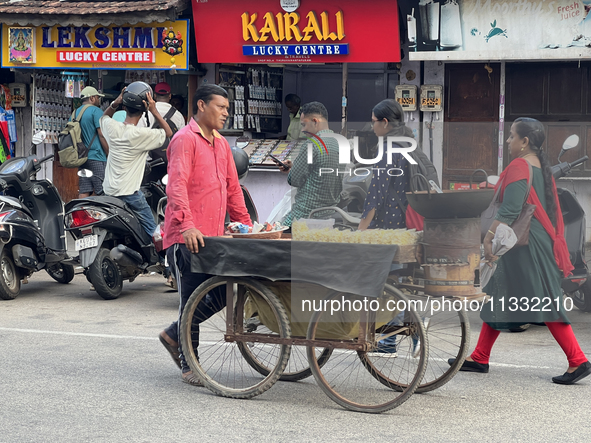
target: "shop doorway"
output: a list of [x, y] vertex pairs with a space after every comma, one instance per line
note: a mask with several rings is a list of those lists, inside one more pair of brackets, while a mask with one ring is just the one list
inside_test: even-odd
[[446, 64], [445, 73], [445, 116], [443, 150], [443, 186], [448, 189], [452, 183], [467, 183], [472, 173], [477, 169], [483, 169], [489, 174], [497, 174], [497, 158], [499, 115], [499, 93], [500, 63], [473, 63], [469, 64]]

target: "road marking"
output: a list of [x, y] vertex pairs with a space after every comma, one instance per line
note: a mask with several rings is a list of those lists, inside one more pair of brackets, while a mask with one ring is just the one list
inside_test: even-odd
[[[60, 331], [36, 330], [13, 328], [6, 328], [0, 327], [0, 331], [17, 332], [60, 335], [93, 337], [134, 340], [142, 340], [155, 341], [159, 339], [155, 337], [127, 336], [121, 335], [99, 334], [87, 333], [79, 333]], [[516, 368], [520, 369], [524, 368], [533, 369], [552, 369], [552, 367], [546, 366], [522, 365], [503, 363], [490, 363], [490, 366], [495, 367]], [[447, 362], [445, 359], [431, 358], [431, 360], [438, 361]], [[204, 341], [202, 344], [215, 344], [215, 342]], [[335, 352], [348, 352], [346, 351], [341, 351], [335, 350]]]
[[159, 339], [156, 337], [126, 336], [122, 335], [99, 334], [87, 333], [80, 333], [60, 331], [36, 330], [13, 328], [6, 328], [0, 327], [0, 331], [19, 332], [29, 333], [46, 334], [50, 334], [72, 336], [83, 336], [88, 337], [109, 338], [119, 339], [136, 340], [147, 340], [154, 341]]

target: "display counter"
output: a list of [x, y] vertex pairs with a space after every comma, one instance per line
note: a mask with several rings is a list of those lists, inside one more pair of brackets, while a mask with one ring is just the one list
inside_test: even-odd
[[287, 141], [272, 139], [252, 139], [243, 148], [250, 158], [250, 167], [248, 175], [241, 182], [249, 191], [259, 214], [259, 222], [266, 221], [274, 206], [279, 203], [290, 187], [287, 183], [287, 174], [280, 171], [276, 164], [270, 156], [272, 155], [281, 161], [288, 160], [293, 161], [307, 141]]
[[247, 175], [241, 182], [248, 190], [253, 200], [258, 212], [260, 222], [266, 221], [274, 206], [278, 204], [290, 188], [287, 182], [287, 174], [280, 172], [278, 168], [257, 168], [253, 167], [249, 171]]

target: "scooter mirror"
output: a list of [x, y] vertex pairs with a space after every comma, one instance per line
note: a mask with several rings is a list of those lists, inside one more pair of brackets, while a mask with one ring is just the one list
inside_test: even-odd
[[575, 134], [571, 135], [564, 141], [562, 149], [566, 151], [567, 150], [574, 148], [579, 144], [579, 136]]
[[240, 137], [236, 139], [235, 144], [234, 142], [235, 147], [243, 149], [249, 144], [250, 140], [248, 137]]
[[32, 142], [34, 145], [38, 145], [42, 143], [45, 139], [47, 135], [46, 132], [47, 131], [40, 131], [36, 133], [35, 133], [32, 138]]
[[81, 177], [85, 178], [89, 178], [93, 176], [93, 172], [91, 170], [85, 169], [80, 169], [77, 173], [78, 176]]
[[168, 182], [168, 174], [166, 174], [161, 180], [162, 184], [166, 186]]
[[559, 162], [561, 160], [560, 159], [565, 152], [576, 147], [579, 143], [579, 136], [575, 134], [568, 136], [567, 138], [564, 142], [562, 148], [558, 157]]

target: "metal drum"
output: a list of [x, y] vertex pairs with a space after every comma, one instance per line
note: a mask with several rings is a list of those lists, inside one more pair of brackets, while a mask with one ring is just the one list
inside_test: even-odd
[[475, 272], [479, 267], [480, 255], [480, 218], [456, 218], [452, 219], [424, 219], [424, 226], [423, 243], [424, 249], [425, 293], [432, 295], [461, 296], [473, 295], [479, 292], [479, 288], [474, 286]]

